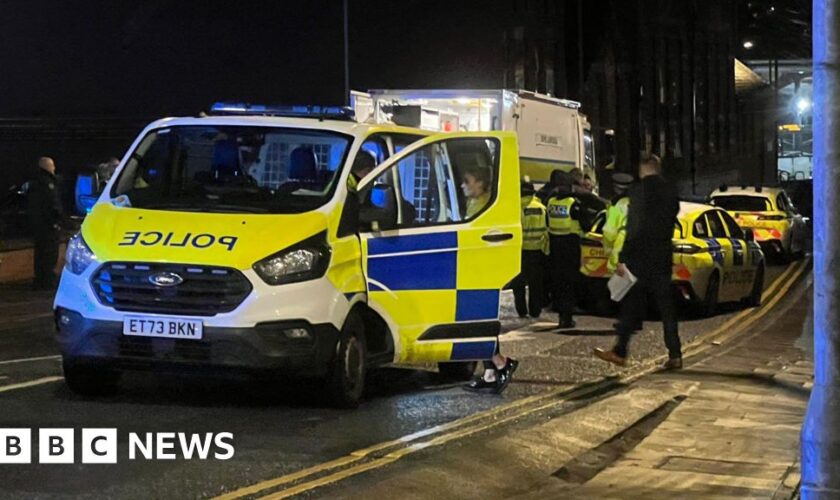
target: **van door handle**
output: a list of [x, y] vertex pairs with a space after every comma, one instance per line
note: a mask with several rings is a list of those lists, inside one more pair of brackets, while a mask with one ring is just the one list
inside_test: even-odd
[[511, 233], [489, 233], [482, 236], [482, 240], [490, 242], [499, 242], [508, 240], [513, 239], [514, 235]]

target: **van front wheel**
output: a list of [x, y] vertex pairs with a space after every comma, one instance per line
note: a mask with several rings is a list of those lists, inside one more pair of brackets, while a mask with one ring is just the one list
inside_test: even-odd
[[346, 408], [354, 408], [358, 406], [363, 394], [367, 367], [366, 359], [367, 355], [363, 322], [357, 315], [351, 314], [346, 321], [340, 337], [328, 381], [328, 392], [331, 403], [337, 407]]

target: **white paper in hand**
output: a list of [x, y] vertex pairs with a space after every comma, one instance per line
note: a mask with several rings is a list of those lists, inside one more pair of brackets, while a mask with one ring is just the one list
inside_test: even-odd
[[618, 274], [614, 274], [608, 281], [608, 288], [610, 292], [611, 300], [618, 302], [622, 300], [633, 286], [638, 280], [631, 272], [628, 268], [623, 276], [619, 276]]

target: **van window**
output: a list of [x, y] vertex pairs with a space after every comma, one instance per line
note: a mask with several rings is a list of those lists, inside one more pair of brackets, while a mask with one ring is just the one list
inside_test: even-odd
[[311, 210], [327, 202], [334, 191], [340, 168], [344, 163], [352, 139], [342, 134], [320, 130], [308, 130], [273, 127], [214, 126], [177, 126], [152, 131], [139, 143], [114, 185], [112, 196], [126, 195], [131, 206], [142, 208], [239, 213], [293, 213]]
[[452, 139], [428, 145], [412, 153], [382, 175], [378, 181], [393, 183], [400, 202], [398, 227], [412, 227], [461, 222], [478, 217], [494, 201], [498, 176], [498, 143], [492, 140], [478, 139]]
[[768, 199], [762, 196], [738, 195], [720, 195], [712, 198], [712, 204], [725, 210], [730, 211], [770, 211], [771, 207]]

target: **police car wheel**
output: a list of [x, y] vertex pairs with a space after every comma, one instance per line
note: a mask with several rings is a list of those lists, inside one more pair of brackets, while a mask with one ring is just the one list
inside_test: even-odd
[[444, 362], [438, 363], [439, 374], [444, 381], [466, 381], [471, 379], [475, 372], [477, 366], [477, 362]]
[[704, 315], [708, 317], [715, 315], [717, 310], [719, 293], [719, 282], [718, 273], [716, 272], [710, 276], [702, 306]]
[[364, 391], [366, 371], [366, 359], [367, 355], [363, 322], [356, 314], [350, 314], [342, 330], [335, 357], [327, 384], [329, 400], [332, 405], [342, 408], [354, 408], [358, 406]]
[[118, 391], [121, 374], [117, 371], [90, 366], [76, 364], [70, 361], [64, 360], [63, 365], [63, 370], [65, 382], [71, 391], [82, 396], [92, 397], [113, 395]]

